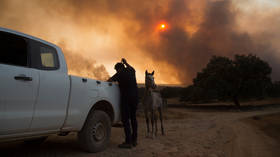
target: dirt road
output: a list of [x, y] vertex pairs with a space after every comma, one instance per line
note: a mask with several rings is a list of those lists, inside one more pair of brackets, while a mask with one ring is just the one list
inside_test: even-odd
[[170, 108], [165, 111], [165, 122], [166, 136], [159, 135], [154, 139], [146, 138], [146, 130], [144, 120], [142, 116], [139, 117], [139, 145], [135, 148], [128, 150], [119, 149], [117, 145], [123, 141], [123, 132], [121, 128], [113, 128], [111, 142], [109, 148], [103, 152], [92, 154], [83, 152], [79, 147], [76, 141], [76, 134], [72, 133], [66, 137], [50, 136], [46, 142], [39, 146], [27, 146], [20, 142], [0, 144], [0, 157], [11, 156], [52, 157], [115, 157], [119, 156], [124, 157], [138, 157], [142, 156], [149, 157], [154, 157], [158, 156], [163, 157], [173, 156], [180, 157], [243, 157], [258, 156], [262, 157], [267, 156], [271, 157], [280, 155], [279, 144], [280, 142], [268, 136], [261, 131], [249, 124], [245, 123], [240, 120], [257, 115], [263, 115], [280, 112], [280, 108], [273, 108], [260, 111], [250, 111], [244, 112], [234, 111], [230, 112], [212, 111], [204, 111]]

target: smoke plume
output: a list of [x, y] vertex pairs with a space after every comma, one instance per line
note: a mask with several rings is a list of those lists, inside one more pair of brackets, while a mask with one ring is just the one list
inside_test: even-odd
[[[58, 44], [62, 39], [64, 42], [63, 49], [71, 71], [77, 74], [82, 73], [96, 78], [105, 79], [109, 76], [105, 66], [111, 74], [114, 63], [124, 57], [137, 69], [137, 77], [140, 82], [144, 82], [144, 73], [145, 69], [156, 71], [156, 79], [163, 83], [173, 83], [190, 84], [195, 76], [207, 63], [212, 55], [232, 57], [236, 54], [256, 54], [270, 64], [273, 70], [272, 76], [273, 80], [280, 80], [279, 56], [280, 52], [279, 42], [280, 38], [280, 20], [274, 18], [280, 15], [280, 4], [276, 7], [269, 6], [269, 8], [260, 7], [255, 0], [198, 0], [194, 1], [186, 0], [159, 0], [155, 1], [143, 0], [49, 0], [38, 1], [34, 0], [25, 1], [13, 0], [1, 0], [0, 5], [0, 26], [11, 28], [40, 37]], [[167, 24], [166, 30], [159, 30], [158, 25], [163, 22]], [[99, 66], [98, 62], [105, 65]]]
[[58, 44], [62, 49], [64, 53], [65, 58], [68, 66], [69, 71], [68, 72], [73, 75], [81, 76], [98, 79], [99, 80], [107, 80], [109, 79], [109, 75], [104, 66], [105, 65], [97, 65], [96, 61], [93, 59], [83, 57], [82, 52], [78, 53], [75, 53], [68, 49], [64, 43], [62, 42]]

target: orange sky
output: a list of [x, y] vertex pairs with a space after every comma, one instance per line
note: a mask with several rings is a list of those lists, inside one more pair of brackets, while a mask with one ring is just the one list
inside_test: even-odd
[[[41, 1], [33, 0], [4, 0], [0, 2], [0, 27], [8, 28], [20, 31], [43, 39], [58, 44], [63, 43], [64, 48], [84, 58], [90, 61], [94, 65], [92, 70], [103, 64], [110, 76], [114, 74], [114, 64], [124, 57], [134, 66], [137, 72], [137, 78], [138, 82], [144, 82], [144, 74], [146, 69], [150, 71], [155, 70], [155, 79], [157, 83], [166, 84], [190, 84], [195, 72], [205, 65], [205, 61], [200, 63], [198, 68], [195, 63], [201, 60], [191, 60], [194, 64], [176, 63], [185, 61], [180, 58], [180, 50], [173, 52], [172, 47], [168, 46], [164, 49], [171, 49], [169, 52], [175, 54], [174, 58], [168, 51], [161, 53], [162, 47], [169, 44], [173, 34], [169, 34], [178, 28], [187, 34], [188, 40], [192, 40], [192, 36], [199, 36], [195, 33], [202, 30], [201, 25], [205, 23], [207, 16], [207, 7], [219, 0], [206, 1], [208, 0], [186, 1], [183, 6], [172, 2], [172, 0], [160, 0], [156, 2], [146, 1], [136, 1], [119, 0], [110, 5], [108, 1], [97, 0], [93, 1], [81, 0], [82, 1], [50, 0]], [[234, 11], [236, 18], [231, 30], [261, 36], [258, 32], [266, 32], [267, 25], [266, 21], [280, 14], [279, 10], [280, 6], [278, 0], [271, 0], [269, 2], [262, 0], [233, 0], [229, 9]], [[274, 26], [268, 27], [276, 32], [269, 43], [274, 48], [278, 50], [274, 53], [278, 58], [279, 54], [278, 42], [280, 35], [278, 29], [280, 25], [280, 20], [278, 19], [274, 22]], [[214, 48], [218, 53], [229, 49], [210, 39], [208, 43], [213, 42], [210, 47]], [[81, 73], [75, 69], [70, 69], [72, 73], [93, 78], [100, 77], [90, 72]], [[165, 25], [165, 30], [160, 26], [163, 22]], [[187, 46], [186, 49], [188, 49], [193, 46]], [[229, 41], [231, 46], [233, 41]], [[188, 58], [188, 54], [183, 56]], [[74, 61], [70, 61], [70, 65]]]

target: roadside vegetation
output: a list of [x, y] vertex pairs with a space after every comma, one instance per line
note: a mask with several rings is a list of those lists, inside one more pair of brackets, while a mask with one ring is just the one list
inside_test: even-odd
[[[280, 81], [272, 82], [270, 74], [271, 76], [272, 69], [268, 63], [257, 56], [249, 54], [250, 55], [237, 55], [232, 59], [225, 57], [217, 56], [213, 56], [208, 63], [205, 68], [203, 68], [201, 72], [198, 72], [196, 76], [193, 80], [193, 84], [186, 87], [166, 87], [161, 89], [160, 91], [162, 95], [165, 99], [178, 99], [182, 102], [193, 103], [191, 104], [199, 103], [228, 102], [232, 102], [236, 107], [240, 107], [240, 102], [244, 101], [261, 100], [269, 98], [275, 98], [280, 97]], [[144, 91], [144, 88], [139, 88], [140, 99]]]

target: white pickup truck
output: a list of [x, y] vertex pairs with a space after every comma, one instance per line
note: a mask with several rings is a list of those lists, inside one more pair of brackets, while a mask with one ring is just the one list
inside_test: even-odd
[[60, 48], [53, 44], [26, 34], [3, 28], [0, 28], [0, 142], [5, 142], [13, 140], [22, 140], [28, 143], [39, 143], [44, 141], [46, 137], [52, 134], [66, 135], [70, 132], [78, 132], [78, 139], [83, 149], [89, 152], [96, 152], [104, 150], [110, 141], [111, 130], [111, 126], [119, 121], [120, 109], [119, 110], [120, 95], [119, 88], [117, 84], [84, 78], [68, 75], [67, 65], [63, 54]]

